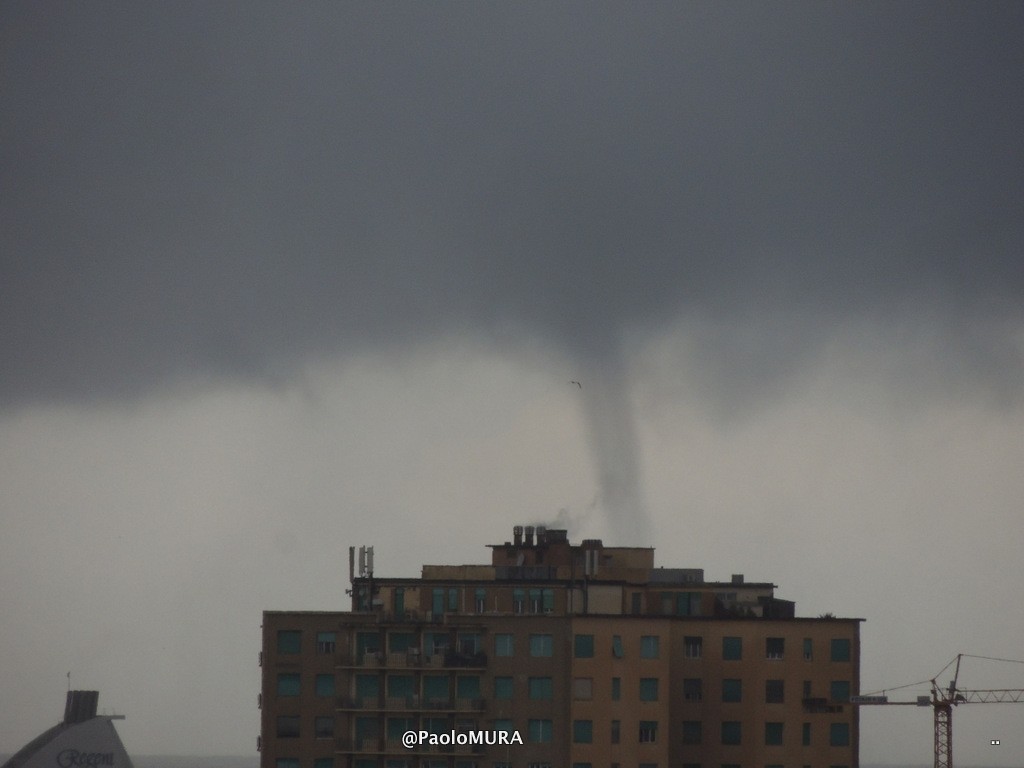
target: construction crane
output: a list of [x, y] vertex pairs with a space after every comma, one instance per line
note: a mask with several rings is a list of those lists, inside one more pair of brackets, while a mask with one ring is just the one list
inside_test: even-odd
[[[932, 694], [919, 696], [915, 701], [889, 701], [885, 694], [887, 689], [880, 691], [876, 694], [851, 697], [851, 705], [889, 705], [932, 706], [934, 718], [934, 768], [953, 768], [952, 737], [952, 709], [957, 705], [971, 703], [1024, 703], [1024, 689], [960, 689], [957, 685], [961, 661], [964, 657], [1020, 663], [1024, 663], [1017, 660], [999, 659], [960, 653], [930, 681], [922, 681], [899, 687], [904, 688], [930, 683]], [[947, 687], [941, 687], [937, 681], [942, 674], [955, 664], [953, 676]]]

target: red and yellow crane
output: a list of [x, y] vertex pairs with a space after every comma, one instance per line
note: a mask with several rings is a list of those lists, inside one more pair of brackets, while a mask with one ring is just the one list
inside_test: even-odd
[[[887, 688], [875, 694], [853, 697], [850, 703], [856, 705], [891, 705], [932, 706], [934, 718], [934, 768], [953, 768], [952, 737], [952, 710], [956, 705], [972, 703], [1024, 703], [1024, 689], [964, 689], [957, 687], [961, 661], [964, 657], [1018, 663], [1024, 663], [1018, 660], [1000, 659], [960, 653], [932, 679], [898, 687], [905, 688], [930, 682], [931, 694], [917, 697], [916, 701], [889, 701], [886, 692]], [[955, 663], [954, 673], [951, 682], [944, 688], [936, 681]]]

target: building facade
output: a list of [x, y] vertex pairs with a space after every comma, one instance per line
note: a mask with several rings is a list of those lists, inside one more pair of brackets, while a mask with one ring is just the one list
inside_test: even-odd
[[[848, 700], [859, 693], [859, 619], [797, 618], [793, 603], [775, 598], [773, 584], [748, 582], [738, 574], [727, 582], [705, 582], [702, 569], [655, 568], [653, 549], [606, 547], [598, 539], [570, 545], [565, 531], [516, 526], [512, 541], [492, 546], [491, 565], [424, 565], [420, 578], [377, 578], [361, 553], [358, 570], [351, 551], [351, 609], [343, 612], [265, 611], [263, 625], [260, 768], [845, 768], [858, 767], [858, 711]], [[401, 740], [409, 731], [419, 735], [410, 749]]]

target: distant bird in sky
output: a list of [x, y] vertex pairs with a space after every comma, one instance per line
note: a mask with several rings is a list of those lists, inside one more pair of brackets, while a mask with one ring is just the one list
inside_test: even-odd
[[572, 381], [568, 382], [571, 384], [575, 384], [578, 388], [582, 389], [582, 386], [580, 382], [578, 381]]

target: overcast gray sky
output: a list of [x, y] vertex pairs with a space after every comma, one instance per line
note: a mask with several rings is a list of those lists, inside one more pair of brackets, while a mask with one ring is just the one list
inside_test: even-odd
[[[0, 751], [13, 751], [61, 716], [66, 674], [129, 717], [120, 728], [130, 753], [253, 753], [261, 610], [344, 608], [348, 545], [375, 544], [379, 573], [415, 576], [421, 562], [482, 562], [514, 522], [565, 521], [574, 539], [657, 546], [657, 563], [773, 581], [801, 612], [865, 617], [862, 684], [865, 692], [931, 677], [958, 652], [1023, 659], [1024, 499], [1024, 5], [1017, 3], [321, 3], [67, 4], [7, 1], [0, 6], [0, 609], [0, 690], [14, 691], [0, 728]], [[1021, 766], [1024, 705], [960, 707], [955, 726], [960, 764]], [[864, 763], [930, 763], [932, 719], [926, 710], [883, 708], [862, 713]], [[964, 664], [963, 685], [1024, 687], [1024, 665]]]

